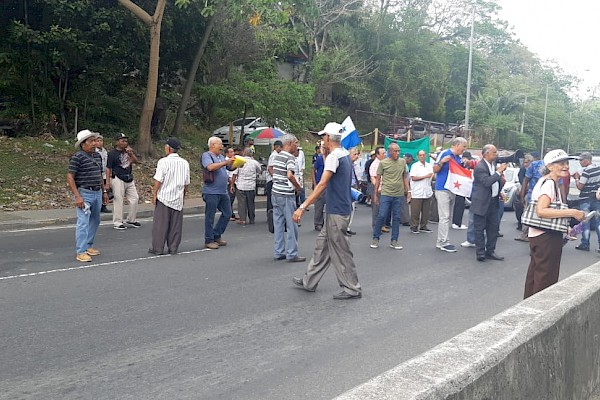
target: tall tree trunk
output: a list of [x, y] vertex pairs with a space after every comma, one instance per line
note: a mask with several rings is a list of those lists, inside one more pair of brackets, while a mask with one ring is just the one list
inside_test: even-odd
[[172, 136], [177, 136], [181, 127], [188, 104], [191, 92], [201, 60], [205, 52], [206, 47], [215, 23], [218, 13], [213, 14], [209, 20], [204, 32], [203, 37], [197, 49], [196, 54], [188, 74], [183, 93], [181, 102], [178, 109], [176, 118], [173, 129], [171, 133]]
[[137, 17], [150, 27], [150, 51], [148, 75], [147, 86], [142, 112], [140, 117], [139, 128], [138, 143], [137, 150], [143, 157], [152, 153], [151, 132], [151, 122], [156, 100], [158, 80], [160, 40], [160, 34], [163, 15], [166, 4], [166, 0], [158, 0], [156, 6], [155, 11], [153, 16], [151, 16], [130, 0], [118, 0], [120, 4], [132, 12]]

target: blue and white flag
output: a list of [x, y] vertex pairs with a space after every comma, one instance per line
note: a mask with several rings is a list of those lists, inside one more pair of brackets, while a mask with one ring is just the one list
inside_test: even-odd
[[341, 144], [345, 149], [349, 149], [354, 147], [360, 144], [361, 140], [350, 116], [348, 116], [341, 125], [343, 129], [342, 133], [342, 137]]

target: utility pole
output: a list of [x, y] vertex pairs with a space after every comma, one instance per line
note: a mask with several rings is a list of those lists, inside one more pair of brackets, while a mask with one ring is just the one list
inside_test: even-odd
[[465, 115], [465, 119], [464, 130], [468, 135], [469, 131], [469, 116], [470, 108], [471, 86], [472, 64], [473, 51], [474, 29], [474, 8], [472, 8], [471, 19], [471, 29], [469, 51], [468, 67], [467, 84], [466, 100]]
[[540, 154], [543, 159], [544, 156], [544, 152], [545, 136], [546, 124], [547, 116], [548, 96], [549, 86], [547, 83], [546, 90], [545, 106], [544, 110], [543, 129], [542, 135], [541, 150]]

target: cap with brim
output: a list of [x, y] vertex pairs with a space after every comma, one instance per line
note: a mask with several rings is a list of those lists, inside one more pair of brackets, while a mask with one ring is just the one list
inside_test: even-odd
[[372, 150], [370, 153], [371, 156], [375, 155], [375, 150]]
[[181, 148], [181, 144], [179, 140], [177, 138], [173, 138], [174, 137], [167, 139], [168, 140], [164, 143], [167, 145], [171, 148], [175, 150], [179, 150]]
[[114, 138], [115, 141], [122, 139], [128, 139], [128, 136], [123, 133], [117, 133]]
[[462, 155], [463, 158], [466, 158], [470, 160], [473, 160], [473, 157], [471, 153], [467, 151], [464, 151]]
[[317, 134], [322, 135], [341, 135], [343, 130], [343, 128], [341, 124], [333, 122], [327, 123], [323, 130], [322, 130]]
[[544, 156], [543, 161], [546, 166], [550, 164], [559, 162], [567, 160], [575, 160], [579, 159], [578, 157], [570, 156], [563, 150], [561, 149], [556, 149], [558, 150], [553, 150], [549, 152]]
[[276, 146], [283, 146], [283, 145], [281, 140], [277, 140], [273, 142], [273, 145]]
[[76, 149], [79, 149], [82, 143], [86, 140], [93, 137], [93, 138], [97, 138], [99, 135], [98, 133], [90, 131], [91, 130], [83, 130], [77, 133], [77, 141], [74, 145]]

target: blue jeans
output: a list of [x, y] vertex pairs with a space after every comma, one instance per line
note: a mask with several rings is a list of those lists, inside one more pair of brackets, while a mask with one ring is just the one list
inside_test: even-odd
[[[296, 208], [296, 203], [295, 196], [287, 196], [272, 194], [274, 234], [274, 257], [276, 258], [286, 254], [286, 259], [292, 259], [296, 257], [298, 252], [298, 245], [297, 241], [298, 235], [298, 228], [292, 219], [293, 214]], [[285, 231], [287, 226], [287, 234]]]
[[[211, 243], [220, 238], [226, 229], [230, 218], [232, 216], [232, 212], [229, 195], [227, 194], [203, 194], [202, 196], [205, 203], [205, 244]], [[221, 212], [221, 215], [215, 227], [214, 225], [214, 221], [217, 210]]]
[[89, 248], [93, 247], [95, 238], [100, 222], [100, 210], [102, 206], [102, 190], [94, 191], [82, 188], [79, 188], [79, 192], [84, 201], [90, 205], [89, 213], [87, 214], [79, 207], [76, 208], [77, 218], [75, 233], [76, 249], [76, 253], [79, 254], [85, 253]]
[[387, 222], [386, 217], [391, 209], [392, 220], [391, 241], [397, 241], [399, 236], [400, 216], [400, 212], [402, 205], [405, 200], [405, 196], [398, 196], [400, 197], [381, 195], [379, 199], [379, 212], [373, 233], [373, 239], [379, 240], [381, 235], [381, 228]]
[[[593, 219], [589, 222], [583, 224], [584, 228], [582, 233], [581, 246], [586, 248], [590, 248], [591, 225], [593, 224], [598, 238], [599, 246], [600, 248], [600, 225]], [[600, 210], [600, 204], [597, 200], [591, 199], [586, 199], [580, 202], [579, 208], [587, 214], [590, 211], [596, 211]]]

